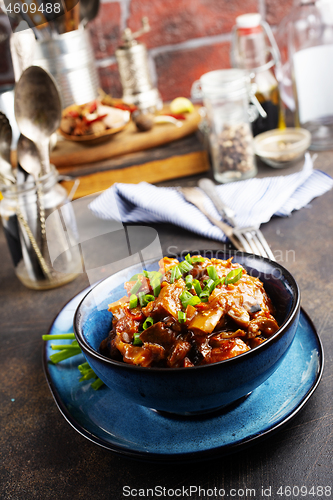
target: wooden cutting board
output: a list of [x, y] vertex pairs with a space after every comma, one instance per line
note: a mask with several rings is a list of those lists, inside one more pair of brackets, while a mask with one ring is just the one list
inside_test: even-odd
[[52, 151], [50, 161], [58, 168], [79, 165], [96, 162], [127, 154], [145, 150], [163, 145], [177, 140], [187, 136], [195, 132], [201, 120], [201, 117], [198, 111], [199, 107], [196, 107], [194, 111], [185, 115], [186, 119], [182, 121], [182, 127], [177, 127], [173, 124], [156, 124], [150, 131], [144, 132], [139, 132], [133, 122], [130, 122], [126, 128], [117, 134], [110, 136], [107, 142], [101, 144], [89, 145], [75, 142], [60, 138], [55, 149]]

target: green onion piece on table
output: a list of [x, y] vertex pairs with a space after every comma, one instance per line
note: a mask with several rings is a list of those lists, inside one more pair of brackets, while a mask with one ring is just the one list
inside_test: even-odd
[[97, 378], [92, 384], [91, 382], [91, 386], [94, 390], [98, 390], [102, 385], [103, 387], [104, 383], [100, 378]]
[[46, 334], [48, 335], [42, 335], [42, 339], [45, 341], [52, 340], [73, 339], [75, 339], [75, 337], [74, 333], [68, 333], [66, 334], [60, 334], [52, 335]]
[[70, 344], [51, 344], [51, 349], [54, 350], [60, 351], [61, 350], [67, 349], [72, 350], [70, 349], [75, 349], [79, 348], [79, 346], [77, 342], [76, 343]]
[[186, 322], [186, 312], [180, 311], [178, 311], [178, 322], [182, 324]]
[[78, 368], [81, 374], [82, 374], [86, 371], [90, 369], [90, 366], [88, 362], [86, 362], [80, 365], [78, 365]]
[[132, 309], [136, 307], [137, 307], [138, 303], [138, 298], [135, 294], [131, 294], [133, 295], [130, 295], [129, 304], [129, 308]]
[[85, 372], [79, 380], [79, 382], [86, 381], [84, 380], [89, 380], [93, 378], [96, 378], [96, 374], [91, 368], [85, 371]]
[[50, 361], [55, 364], [61, 361], [81, 353], [81, 349], [78, 347], [74, 349], [67, 349], [67, 348], [58, 352], [54, 354], [50, 355]]
[[225, 285], [236, 283], [242, 276], [242, 268], [236, 268], [238, 269], [233, 269], [233, 270], [229, 272], [225, 279]]

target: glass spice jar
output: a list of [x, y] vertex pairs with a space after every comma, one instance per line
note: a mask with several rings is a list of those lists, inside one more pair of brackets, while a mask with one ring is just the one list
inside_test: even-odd
[[51, 171], [39, 179], [37, 187], [34, 181], [28, 181], [22, 184], [1, 185], [0, 188], [3, 198], [0, 203], [0, 210], [4, 231], [17, 276], [26, 287], [37, 290], [44, 290], [58, 287], [72, 281], [82, 270], [82, 262], [74, 214], [65, 189], [58, 182], [58, 171], [51, 165]]
[[253, 138], [249, 119], [259, 115], [249, 103], [251, 96], [250, 80], [247, 72], [240, 69], [226, 69], [213, 71], [205, 74], [192, 85], [192, 95], [194, 99], [202, 98], [205, 108], [211, 157], [214, 177], [217, 182], [225, 183], [250, 178], [257, 174], [257, 170], [254, 157]]

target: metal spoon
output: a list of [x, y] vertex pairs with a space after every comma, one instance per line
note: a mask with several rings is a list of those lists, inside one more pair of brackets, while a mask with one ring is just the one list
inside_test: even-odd
[[62, 107], [59, 93], [56, 85], [52, 77], [43, 69], [37, 66], [31, 66], [24, 71], [21, 76], [15, 87], [14, 110], [18, 128], [23, 135], [35, 143], [39, 154], [41, 165], [41, 174], [44, 175], [50, 172], [49, 145], [51, 136], [58, 128], [60, 124]]
[[38, 150], [35, 143], [21, 134], [17, 144], [17, 159], [24, 171], [33, 176], [36, 185], [37, 207], [39, 216], [41, 239], [41, 245], [42, 253], [46, 236], [45, 219], [45, 212], [43, 202], [43, 194], [39, 182], [39, 178], [41, 171], [41, 164]]
[[19, 137], [17, 145], [17, 159], [22, 168], [29, 174], [33, 176], [34, 179], [38, 181], [40, 175], [41, 169], [41, 164], [39, 156], [38, 150], [34, 142], [33, 142], [22, 134]]
[[[15, 183], [16, 180], [12, 172], [12, 168], [10, 162], [10, 156], [12, 137], [12, 130], [9, 122], [6, 116], [2, 113], [0, 113], [0, 182], [9, 186]], [[47, 265], [40, 251], [34, 236], [32, 233], [28, 223], [25, 218], [17, 202], [16, 212], [17, 218], [26, 232], [44, 275], [47, 279], [51, 279], [51, 275]]]
[[8, 119], [4, 113], [0, 112], [0, 173], [3, 180], [6, 184], [15, 183], [16, 179], [13, 173], [10, 156], [11, 154], [12, 130]]

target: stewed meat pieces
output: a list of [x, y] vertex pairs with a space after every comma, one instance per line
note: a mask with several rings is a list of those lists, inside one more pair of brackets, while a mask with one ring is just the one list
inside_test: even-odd
[[247, 274], [246, 270], [232, 259], [224, 260], [187, 255], [183, 262], [166, 257], [161, 260], [159, 271], [145, 271], [133, 277], [124, 285], [127, 295], [121, 299], [109, 305], [109, 311], [113, 314], [111, 334], [101, 343], [100, 349], [101, 353], [114, 359], [145, 367], [185, 367], [215, 363], [241, 354], [255, 347], [263, 342], [277, 331], [278, 325], [273, 315], [274, 309], [261, 281]]

